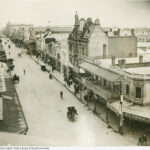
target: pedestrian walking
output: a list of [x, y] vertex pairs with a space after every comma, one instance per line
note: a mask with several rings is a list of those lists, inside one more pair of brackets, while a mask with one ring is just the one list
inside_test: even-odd
[[138, 142], [138, 146], [143, 145], [143, 140], [142, 136], [140, 136]]
[[143, 136], [143, 145], [145, 145], [146, 147], [147, 143], [147, 138], [145, 134]]
[[60, 96], [62, 100], [63, 98], [63, 93], [64, 92], [60, 91]]
[[10, 56], [10, 52], [9, 50], [9, 54]]
[[25, 68], [24, 70], [24, 76], [25, 74]]

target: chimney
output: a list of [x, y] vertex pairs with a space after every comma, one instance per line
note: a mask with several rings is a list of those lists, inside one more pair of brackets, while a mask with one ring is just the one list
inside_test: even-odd
[[115, 66], [115, 56], [112, 56], [112, 66]]
[[118, 60], [118, 65], [121, 69], [122, 67], [122, 60]]
[[126, 60], [124, 59], [122, 59], [122, 68], [125, 68], [126, 64]]
[[143, 63], [143, 56], [141, 54], [139, 57], [139, 63]]
[[85, 22], [84, 18], [81, 18], [80, 21], [80, 29], [79, 27], [80, 31], [83, 31], [83, 29]]
[[134, 29], [131, 29], [131, 36], [135, 36], [134, 31]]

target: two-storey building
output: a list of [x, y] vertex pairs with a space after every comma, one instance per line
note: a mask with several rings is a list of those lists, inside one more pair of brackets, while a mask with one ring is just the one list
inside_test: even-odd
[[94, 23], [90, 17], [86, 20], [82, 18], [79, 20], [78, 14], [76, 12], [75, 18], [75, 22], [73, 30], [69, 36], [68, 40], [69, 50], [70, 69], [74, 71], [75, 72], [77, 72], [79, 64], [86, 58], [94, 59], [97, 58], [101, 58], [103, 59], [110, 58], [113, 56], [115, 56], [119, 58], [130, 57], [135, 57], [137, 54], [137, 40], [135, 36], [134, 37], [134, 33], [132, 30], [132, 34], [127, 36], [123, 36], [120, 34], [120, 30], [121, 29], [104, 31], [102, 27], [100, 25], [99, 19], [96, 19]]
[[123, 117], [126, 125], [128, 121], [132, 120], [147, 124], [150, 124], [150, 96], [149, 92], [150, 82], [150, 60], [148, 56], [138, 56], [140, 57], [126, 58], [122, 59], [122, 58], [115, 59], [113, 56], [112, 59], [107, 59], [95, 60], [92, 62], [89, 60], [87, 60], [81, 64], [80, 63], [80, 68], [82, 68], [82, 73], [80, 73], [80, 78], [77, 78], [76, 84], [80, 86], [79, 90], [80, 100], [87, 105], [95, 112], [106, 122], [119, 132], [120, 130], [120, 126], [123, 125]]

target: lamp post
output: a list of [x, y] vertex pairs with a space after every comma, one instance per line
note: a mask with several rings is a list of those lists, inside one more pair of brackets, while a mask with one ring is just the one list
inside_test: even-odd
[[119, 128], [119, 132], [122, 136], [123, 134], [123, 112], [122, 108], [123, 100], [123, 91], [122, 82], [122, 78], [121, 76], [120, 85], [120, 119]]

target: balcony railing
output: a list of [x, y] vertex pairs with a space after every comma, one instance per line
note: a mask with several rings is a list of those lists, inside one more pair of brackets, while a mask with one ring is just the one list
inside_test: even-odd
[[106, 100], [110, 98], [112, 98], [119, 97], [119, 93], [117, 93], [113, 91], [110, 89], [105, 88], [102, 86], [97, 84], [97, 82], [90, 81], [84, 78], [83, 78], [79, 81], [85, 86], [89, 89], [93, 91], [98, 95], [105, 99]]

